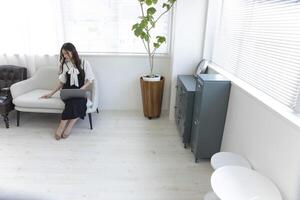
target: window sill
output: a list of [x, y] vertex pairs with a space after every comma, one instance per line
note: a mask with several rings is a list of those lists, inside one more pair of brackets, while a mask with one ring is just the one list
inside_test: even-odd
[[245, 82], [229, 73], [223, 69], [213, 63], [209, 63], [209, 68], [221, 74], [230, 80], [232, 84], [238, 87], [246, 94], [252, 97], [256, 100], [263, 104], [267, 109], [275, 113], [283, 119], [287, 121], [292, 124], [295, 128], [300, 129], [300, 114], [294, 111], [288, 107], [275, 100], [274, 99]]

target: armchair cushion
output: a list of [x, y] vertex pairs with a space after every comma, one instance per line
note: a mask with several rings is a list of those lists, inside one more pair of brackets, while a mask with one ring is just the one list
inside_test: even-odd
[[[45, 94], [52, 92], [50, 91], [52, 90], [36, 89], [19, 96], [13, 100], [14, 104], [20, 107], [33, 108], [39, 108], [54, 109], [58, 109], [63, 110], [65, 105], [63, 101], [62, 101], [60, 97], [59, 92], [56, 92], [52, 97], [47, 99], [41, 98], [39, 98]], [[88, 98], [87, 104], [87, 108], [91, 108], [93, 104]]]
[[64, 102], [62, 101], [61, 100], [58, 94], [58, 92], [53, 95], [52, 97], [47, 99], [41, 98], [40, 97], [51, 92], [51, 90], [39, 89], [35, 89], [19, 96], [13, 100], [14, 104], [18, 105], [20, 107], [40, 108], [57, 109], [64, 109]]

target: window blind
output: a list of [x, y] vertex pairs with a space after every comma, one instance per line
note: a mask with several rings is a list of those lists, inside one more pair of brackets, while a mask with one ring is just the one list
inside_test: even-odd
[[223, 0], [222, 12], [218, 29], [215, 39], [212, 56], [212, 61], [226, 70], [289, 107], [295, 108], [299, 94], [300, 82], [300, 1], [292, 0]]

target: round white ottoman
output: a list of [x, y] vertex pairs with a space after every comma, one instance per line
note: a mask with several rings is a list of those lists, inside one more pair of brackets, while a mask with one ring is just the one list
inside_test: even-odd
[[223, 200], [282, 200], [282, 197], [277, 187], [270, 179], [266, 177], [254, 170], [248, 168], [237, 166], [224, 166], [214, 171], [211, 178], [211, 185], [215, 193]]
[[248, 160], [237, 154], [229, 152], [221, 152], [214, 154], [211, 159], [211, 165], [213, 168], [215, 170], [221, 167], [230, 165], [243, 167], [251, 169], [251, 165]]

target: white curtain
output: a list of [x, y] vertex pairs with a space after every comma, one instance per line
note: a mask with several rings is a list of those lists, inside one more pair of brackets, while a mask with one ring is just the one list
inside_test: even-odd
[[47, 65], [56, 63], [54, 55], [59, 53], [59, 49], [63, 41], [61, 13], [59, 9], [60, 0], [28, 0], [24, 1], [20, 0], [0, 0], [0, 24], [1, 28], [0, 47], [0, 64], [10, 64], [28, 66], [29, 74], [33, 73], [38, 65], [43, 64]]
[[37, 67], [46, 66], [58, 66], [58, 56], [56, 55], [28, 55], [22, 54], [24, 55], [18, 54], [1, 54], [0, 57], [0, 65], [10, 65], [23, 66], [27, 68], [28, 70], [28, 75], [29, 77], [39, 68]]

